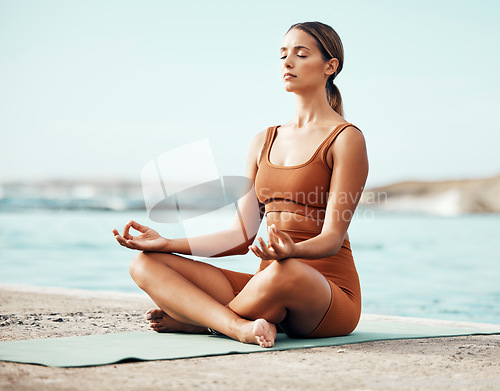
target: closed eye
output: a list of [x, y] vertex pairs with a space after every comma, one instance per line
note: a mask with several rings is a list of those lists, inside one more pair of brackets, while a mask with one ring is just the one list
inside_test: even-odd
[[[308, 57], [307, 56], [301, 55], [297, 55], [297, 57], [304, 58]], [[279, 58], [282, 60], [284, 59], [288, 56], [283, 56]]]

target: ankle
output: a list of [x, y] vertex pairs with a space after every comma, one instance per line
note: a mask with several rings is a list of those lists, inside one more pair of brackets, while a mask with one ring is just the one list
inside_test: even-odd
[[253, 322], [245, 319], [237, 319], [232, 326], [232, 328], [234, 331], [234, 338], [241, 342], [246, 343], [254, 343], [254, 338], [252, 334]]

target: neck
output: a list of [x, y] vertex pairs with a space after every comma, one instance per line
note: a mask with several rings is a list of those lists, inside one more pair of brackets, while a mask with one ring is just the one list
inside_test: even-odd
[[321, 87], [321, 90], [295, 92], [296, 98], [296, 112], [294, 117], [291, 122], [298, 128], [303, 128], [309, 124], [322, 122], [325, 121], [338, 120], [343, 119], [340, 115], [333, 110], [329, 104], [326, 95], [325, 89]]

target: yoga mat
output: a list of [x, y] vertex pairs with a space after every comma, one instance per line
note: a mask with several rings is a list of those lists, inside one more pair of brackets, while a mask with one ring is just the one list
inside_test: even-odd
[[37, 364], [54, 367], [73, 367], [94, 366], [117, 363], [126, 360], [162, 360], [244, 353], [253, 353], [293, 349], [332, 346], [373, 341], [485, 334], [500, 334], [500, 327], [495, 331], [486, 331], [479, 329], [441, 326], [382, 321], [366, 321], [362, 320], [355, 331], [349, 336], [312, 339], [292, 339], [280, 333], [273, 348], [262, 348], [256, 345], [244, 344], [223, 336], [172, 333], [136, 332], [83, 336], [0, 342], [0, 360], [13, 362]]

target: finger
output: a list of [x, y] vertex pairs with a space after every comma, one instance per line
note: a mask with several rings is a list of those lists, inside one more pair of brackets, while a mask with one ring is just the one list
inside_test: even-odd
[[[259, 241], [262, 239], [260, 238], [262, 237], [258, 236], [256, 237], [256, 241], [260, 243]], [[258, 247], [258, 245], [256, 244], [252, 244], [251, 247]]]
[[270, 258], [265, 254], [256, 246], [254, 246], [252, 250], [255, 255], [261, 259], [265, 261], [269, 260]]
[[270, 249], [266, 244], [263, 239], [259, 237], [258, 240], [261, 246], [261, 250], [260, 250], [267, 258], [268, 259], [274, 259], [275, 253], [273, 248], [273, 251], [270, 251]]
[[128, 223], [131, 223], [132, 228], [133, 228], [138, 231], [142, 233], [144, 233], [150, 228], [142, 225], [132, 220]]
[[115, 238], [118, 242], [121, 245], [125, 247], [127, 247], [126, 244], [125, 240], [120, 235], [116, 235]]
[[248, 248], [253, 254], [254, 252], [254, 255], [258, 256], [255, 249], [254, 250], [254, 246], [248, 246]]
[[139, 249], [140, 244], [134, 240], [127, 240], [127, 245], [128, 243], [129, 248], [135, 249]]
[[257, 236], [257, 240], [259, 243], [261, 248], [264, 249], [268, 246], [267, 245], [263, 239], [263, 238], [259, 236], [258, 238]]
[[122, 245], [127, 247], [129, 247], [125, 245], [126, 241], [126, 239], [125, 239], [120, 235], [116, 229], [113, 229], [112, 231], [114, 235], [116, 240]]
[[133, 237], [133, 236], [129, 234], [129, 231], [132, 221], [129, 221], [124, 227], [122, 236], [126, 239], [132, 239]]
[[269, 246], [267, 250], [267, 253], [270, 258], [270, 259], [277, 260], [282, 258], [286, 255], [286, 251], [284, 242], [279, 238], [271, 227], [270, 226], [269, 235]]
[[270, 230], [269, 233], [269, 243], [271, 247], [275, 250], [279, 245], [280, 247], [279, 239], [273, 230]]
[[282, 247], [293, 242], [289, 235], [285, 232], [281, 231], [274, 227], [272, 231], [273, 233], [273, 237], [274, 243], [276, 243], [280, 246]]
[[260, 242], [262, 249], [263, 252], [269, 255], [273, 255], [272, 254], [271, 248], [272, 249], [271, 243], [267, 244], [268, 243], [265, 243], [263, 239], [260, 239]]
[[283, 241], [287, 240], [289, 237], [290, 236], [286, 233], [276, 228], [276, 227], [274, 224], [271, 226], [273, 234]]
[[268, 246], [266, 242], [260, 237], [258, 237], [257, 240], [258, 241], [260, 245], [260, 249], [258, 249], [262, 252], [266, 252], [266, 251], [268, 248]]
[[117, 235], [115, 237], [119, 244], [123, 246], [132, 249], [136, 249], [130, 245], [127, 240], [122, 237], [123, 236]]
[[284, 254], [285, 255], [284, 247], [282, 244], [275, 242], [270, 243], [270, 247], [271, 245], [269, 252], [273, 254], [273, 258], [271, 259], [275, 259], [275, 260], [283, 258]]
[[120, 242], [124, 241], [123, 237], [118, 233], [116, 232], [114, 236], [117, 241], [121, 244], [123, 244]]
[[118, 240], [119, 244], [125, 247], [130, 248], [126, 241], [123, 237], [119, 236], [118, 238], [117, 236], [117, 242]]
[[263, 252], [262, 254], [262, 252], [258, 246], [253, 245], [251, 248], [252, 252], [258, 257], [264, 260], [268, 259], [267, 258]]
[[142, 248], [140, 244], [134, 240], [126, 240], [126, 246], [131, 249], [140, 250], [142, 250]]
[[249, 249], [258, 257], [259, 257], [259, 253], [260, 249], [256, 246], [255, 245], [251, 245], [250, 247], [249, 245]]

